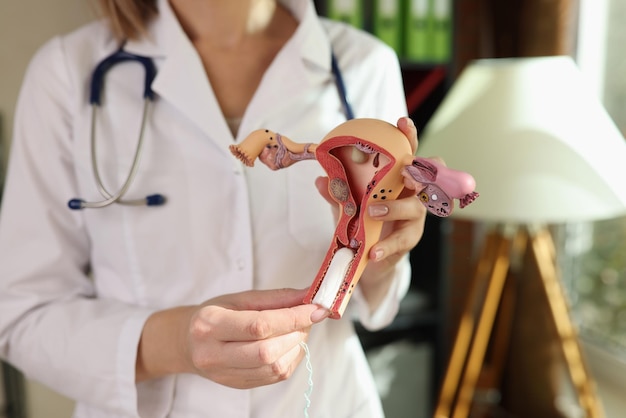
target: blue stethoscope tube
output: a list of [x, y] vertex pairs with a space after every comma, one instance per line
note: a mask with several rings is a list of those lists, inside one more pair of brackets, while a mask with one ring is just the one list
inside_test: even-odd
[[[92, 107], [91, 138], [91, 161], [94, 178], [99, 192], [104, 199], [100, 201], [89, 202], [79, 198], [71, 199], [68, 203], [68, 207], [73, 210], [78, 210], [86, 208], [102, 208], [115, 203], [139, 206], [160, 206], [166, 202], [166, 198], [161, 194], [153, 194], [141, 199], [124, 200], [123, 197], [130, 187], [138, 170], [140, 159], [142, 153], [145, 129], [150, 110], [155, 99], [155, 94], [151, 87], [153, 81], [156, 76], [156, 66], [151, 58], [125, 52], [122, 45], [119, 49], [97, 65], [93, 73], [90, 88], [90, 103]], [[140, 131], [134, 155], [128, 175], [122, 185], [116, 193], [112, 193], [105, 188], [99, 172], [96, 148], [96, 118], [98, 109], [101, 105], [101, 98], [106, 74], [113, 66], [125, 62], [137, 62], [145, 68], [144, 93], [143, 92], [144, 103]], [[354, 119], [354, 114], [352, 108], [348, 101], [344, 81], [334, 53], [331, 53], [331, 66], [338, 93], [347, 119]]]
[[337, 61], [335, 54], [331, 52], [331, 63], [332, 71], [335, 81], [336, 86], [347, 120], [351, 120], [354, 119], [354, 113], [352, 108], [350, 104], [347, 99], [347, 95], [345, 86], [342, 74]]

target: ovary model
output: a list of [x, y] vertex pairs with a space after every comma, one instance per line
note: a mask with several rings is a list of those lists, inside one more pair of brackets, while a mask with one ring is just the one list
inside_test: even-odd
[[472, 176], [466, 173], [448, 168], [434, 160], [413, 156], [409, 141], [399, 129], [389, 123], [375, 119], [352, 119], [340, 125], [328, 133], [319, 143], [298, 143], [271, 130], [256, 130], [239, 144], [230, 146], [231, 153], [248, 166], [252, 167], [257, 157], [272, 170], [282, 169], [302, 160], [317, 160], [328, 175], [329, 194], [339, 207], [339, 215], [336, 229], [326, 256], [305, 299], [304, 303], [314, 303], [329, 309], [331, 319], [341, 317], [368, 261], [370, 249], [380, 238], [383, 222], [369, 217], [367, 209], [369, 205], [396, 199], [405, 187], [415, 190], [418, 197], [431, 213], [441, 217], [449, 216], [454, 206], [453, 199], [458, 199], [461, 208], [471, 203], [478, 195], [475, 191], [475, 182]]

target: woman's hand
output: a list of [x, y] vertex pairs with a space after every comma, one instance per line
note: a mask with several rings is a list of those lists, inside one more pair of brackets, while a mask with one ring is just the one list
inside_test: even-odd
[[[383, 299], [389, 288], [397, 262], [418, 244], [422, 236], [427, 212], [425, 207], [416, 196], [416, 191], [405, 188], [396, 200], [369, 206], [368, 210], [370, 216], [384, 222], [380, 240], [371, 247], [369, 255], [370, 260], [360, 280], [360, 285], [363, 293], [369, 304], [373, 311]], [[406, 136], [411, 144], [411, 148], [414, 155], [418, 145], [417, 130], [412, 120], [406, 116], [398, 120], [397, 126]]]
[[300, 343], [307, 340], [311, 325], [324, 319], [328, 313], [315, 305], [301, 305], [307, 290], [282, 289], [267, 291], [251, 291], [217, 297], [199, 306], [182, 307], [158, 312], [151, 316], [145, 324], [141, 340], [137, 362], [137, 380], [144, 380], [174, 373], [194, 373], [226, 386], [243, 389], [271, 384], [287, 379], [302, 360], [304, 353]]

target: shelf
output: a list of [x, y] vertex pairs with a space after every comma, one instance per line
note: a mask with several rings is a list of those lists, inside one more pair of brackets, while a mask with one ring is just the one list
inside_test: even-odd
[[416, 64], [408, 65], [402, 65], [404, 83], [407, 106], [410, 115], [418, 111], [421, 106], [436, 92], [437, 88], [445, 84], [448, 74], [448, 70], [446, 66], [441, 65], [432, 67], [428, 66], [414, 65]]
[[390, 325], [378, 331], [367, 331], [359, 322], [355, 323], [355, 327], [363, 346], [366, 351], [371, 349], [399, 339], [407, 339], [418, 342], [432, 342], [433, 336], [436, 332], [439, 322], [439, 314], [436, 310], [434, 301], [431, 300], [431, 296], [425, 293], [413, 290], [410, 290], [406, 296], [401, 302], [398, 314]]

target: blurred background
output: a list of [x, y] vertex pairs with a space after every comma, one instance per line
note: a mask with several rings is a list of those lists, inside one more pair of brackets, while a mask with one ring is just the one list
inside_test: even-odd
[[[396, 50], [402, 64], [408, 109], [421, 134], [428, 131], [428, 125], [464, 70], [475, 60], [485, 58], [510, 58], [568, 56], [574, 59], [592, 92], [598, 97], [622, 135], [626, 134], [626, 25], [626, 0], [315, 0], [320, 14], [360, 27], [381, 38]], [[415, 278], [396, 322], [382, 332], [370, 333], [358, 328], [377, 380], [388, 418], [416, 418], [433, 416], [462, 313], [470, 291], [480, 240], [486, 225], [476, 220], [428, 218], [425, 237], [412, 254]], [[594, 222], [559, 223], [551, 226], [557, 250], [557, 258], [573, 319], [606, 416], [616, 418], [624, 416], [626, 401], [622, 394], [626, 379], [626, 216]], [[508, 325], [510, 339], [499, 384], [493, 388], [497, 401], [482, 402], [489, 408], [473, 408], [472, 417], [584, 417], [572, 394], [556, 334], [534, 272], [524, 268], [516, 280], [517, 298], [513, 319]], [[95, 5], [88, 0], [2, 0], [0, 6], [0, 185], [10, 147], [14, 107], [25, 68], [35, 51], [49, 38], [72, 30], [96, 17]], [[4, 363], [0, 385], [0, 418], [54, 418], [71, 416], [72, 402], [26, 378]]]

